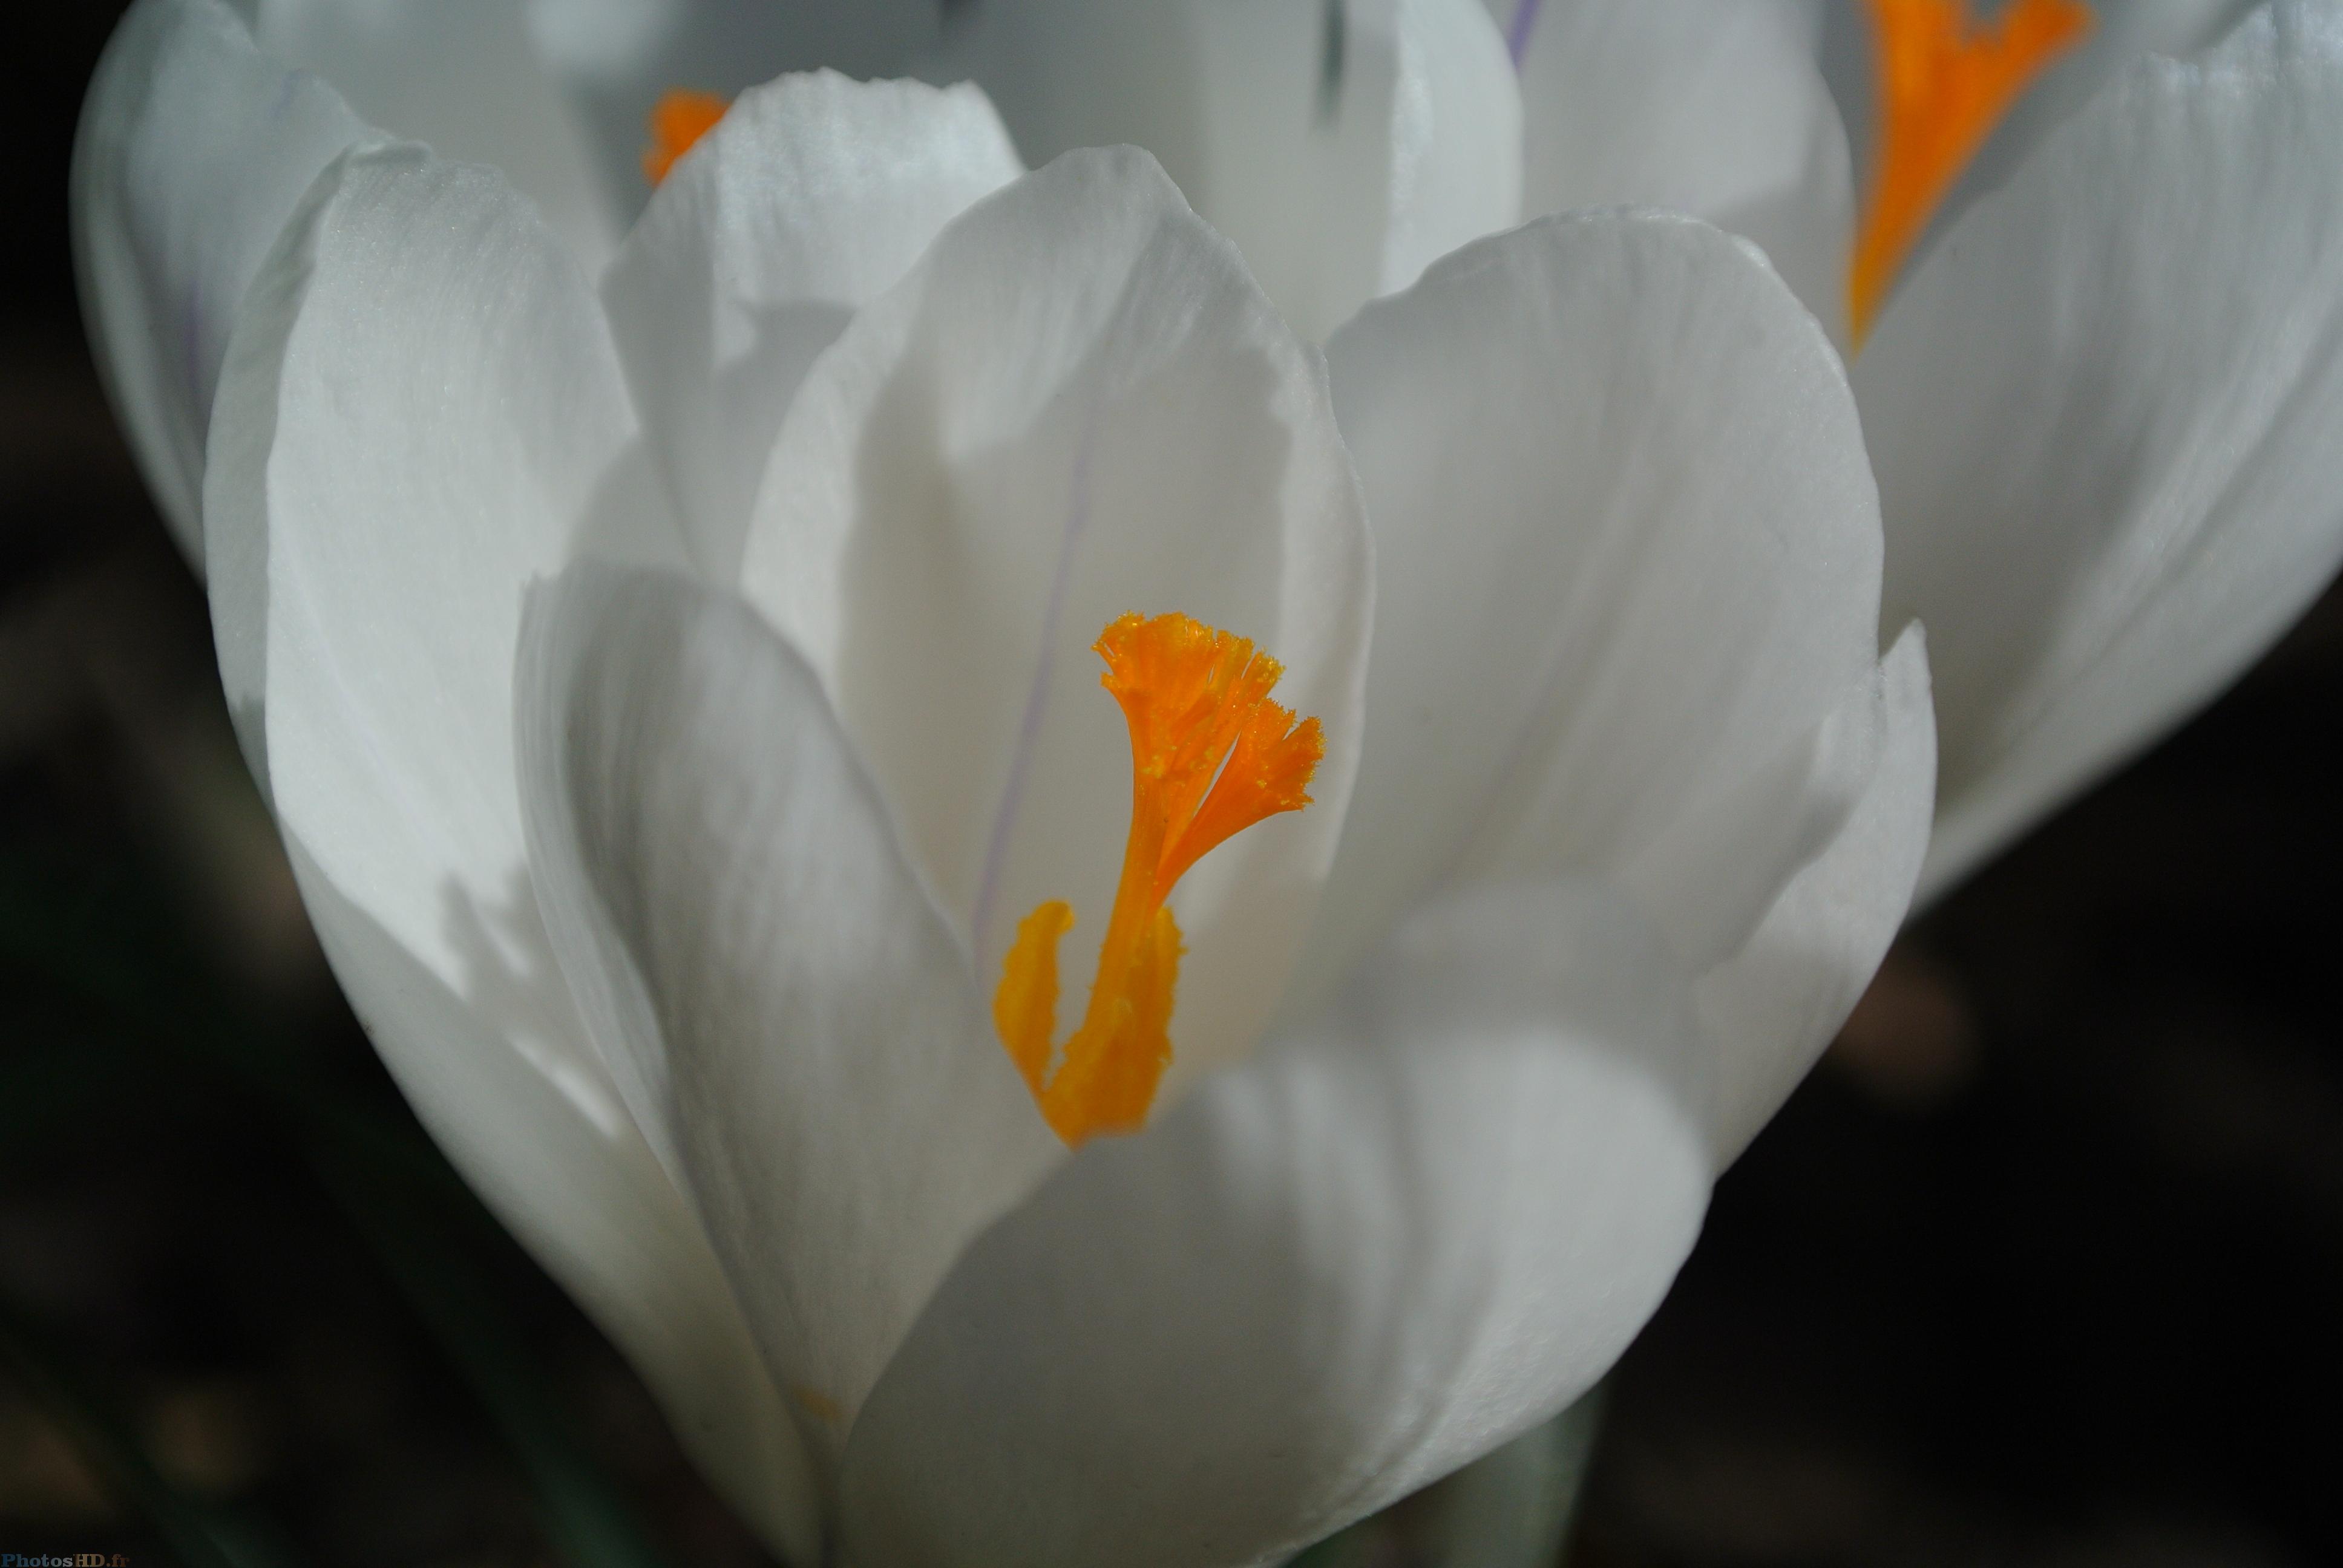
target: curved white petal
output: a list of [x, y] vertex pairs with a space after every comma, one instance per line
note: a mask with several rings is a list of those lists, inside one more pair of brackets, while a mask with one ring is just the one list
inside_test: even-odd
[[444, 158], [492, 164], [535, 202], [542, 216], [569, 243], [589, 273], [598, 270], [620, 234], [620, 213], [602, 190], [578, 117], [532, 46], [524, 0], [257, 0], [255, 36], [271, 56], [324, 76], [364, 119], [386, 131], [427, 143]]
[[518, 700], [532, 855], [558, 949], [599, 1036], [620, 1046], [621, 1087], [702, 1213], [778, 1378], [795, 1400], [815, 1447], [834, 1453], [897, 1344], [964, 1245], [1066, 1157], [1000, 1042], [950, 929], [928, 901], [812, 673], [743, 602], [669, 577], [582, 565], [532, 596]]
[[835, 339], [854, 310], [902, 278], [946, 221], [1023, 172], [996, 115], [974, 86], [939, 90], [915, 82], [860, 83], [826, 72], [787, 77], [745, 93], [702, 144], [680, 160], [613, 260], [602, 289], [638, 408], [704, 574], [718, 584], [736, 581], [755, 489], [789, 405], [812, 360]]
[[1853, 235], [1854, 206], [1846, 133], [1815, 56], [1815, 12], [1801, 0], [1483, 0], [1513, 41], [1519, 62], [1526, 146], [1524, 211], [1532, 216], [1623, 203], [1691, 213], [1759, 242], [1785, 279], [1840, 342], [1845, 336], [1846, 263]]
[[611, 548], [672, 558], [677, 548], [611, 467], [633, 435], [615, 356], [590, 290], [560, 244], [492, 171], [443, 165], [410, 146], [350, 152], [321, 176], [253, 287], [221, 376], [205, 498], [214, 618], [231, 699], [296, 855], [306, 900], [355, 1007], [423, 1121], [489, 1204], [635, 1359], [710, 1473], [774, 1541], [802, 1550], [818, 1529], [804, 1460], [703, 1234], [618, 1100], [554, 964], [526, 863], [513, 754], [510, 682], [522, 588], [602, 526]]
[[1313, 946], [1312, 981], [1326, 984], [1397, 910], [1444, 880], [1569, 871], [1608, 876], [1636, 890], [1694, 970], [1734, 949], [1789, 874], [1826, 839], [1870, 770], [1869, 752], [1835, 746], [1819, 729], [1875, 666], [1880, 544], [1875, 501], [1851, 398], [1834, 353], [1810, 317], [1747, 245], [1688, 217], [1607, 214], [1551, 219], [1472, 246], [1433, 268], [1411, 293], [1372, 306], [1330, 346], [1338, 415], [1361, 471], [1378, 548], [1379, 598], [1365, 747], [1349, 832]]
[[940, 69], [975, 77], [999, 106], [1027, 161], [1038, 165], [1070, 148], [1130, 142], [1155, 154], [1204, 218], [1236, 241], [1254, 276], [1301, 334], [1321, 340], [1368, 298], [1409, 285], [1429, 261], [1476, 236], [1512, 226], [1520, 216], [1520, 106], [1500, 37], [1471, 0], [987, 0], [956, 21]]
[[329, 88], [261, 55], [242, 22], [217, 0], [138, 0], [120, 24], [99, 63], [82, 111], [70, 180], [75, 263], [96, 360], [142, 472], [182, 548], [201, 566], [204, 449], [221, 362], [249, 282], [317, 173], [367, 130]]
[[2200, 65], [2147, 59], [2049, 138], [2006, 189], [1973, 206], [1893, 300], [1855, 374], [1889, 530], [1885, 623], [1917, 618], [1928, 627], [1942, 744], [1939, 829], [1921, 890], [1924, 900], [2223, 688], [2311, 600], [2343, 558], [2343, 11], [2288, 5], [2258, 15]]
[[651, 194], [641, 166], [651, 111], [662, 95], [679, 88], [731, 96], [786, 73], [829, 67], [858, 79], [901, 76], [937, 43], [940, 23], [939, 0], [836, 0], [824, 4], [786, 4], [772, 0], [523, 0], [537, 53], [567, 90], [588, 131], [601, 187], [623, 220], [631, 220]]
[[814, 668], [899, 823], [912, 858], [970, 951], [988, 997], [1018, 921], [1045, 900], [1069, 900], [1080, 922], [1063, 948], [1062, 995], [1086, 994], [1130, 823], [1130, 741], [1091, 645], [1116, 617], [1176, 611], [1252, 638], [1286, 666], [1276, 699], [1322, 720], [1328, 746], [1306, 809], [1252, 827], [1199, 863], [1171, 900], [1184, 937], [1173, 1066], [1159, 1108], [1197, 1070], [1250, 1050], [1283, 984], [1332, 854], [1355, 762], [1372, 589], [1364, 522], [1316, 354], [1297, 342], [1248, 277], [1234, 248], [1200, 222], [1147, 155], [1129, 149], [1071, 154], [973, 208], [950, 226], [904, 284], [865, 308], [810, 374], [789, 414], [760, 493], [744, 572], [745, 590]]
[[1718, 1170], [1731, 1162], [1777, 1110], [1837, 1031], [1872, 978], [1906, 914], [1929, 841], [1936, 777], [1936, 738], [1922, 628], [1908, 627], [1881, 664], [1877, 695], [1885, 729], [1878, 761], [1867, 789], [1832, 842], [1792, 879], [1738, 953], [1699, 977], [1696, 1003], [1714, 1058], [1710, 1109]]
[[996, 1563], [1172, 1565], [1265, 1563], [1491, 1449], [1558, 1410], [1604, 1372], [1656, 1305], [1698, 1230], [1709, 1174], [1685, 989], [1631, 910], [1603, 889], [1551, 884], [1488, 890], [1419, 915], [1380, 954], [1332, 1020], [1209, 1081], [1179, 1113], [1139, 1138], [1091, 1146], [969, 1252], [868, 1402], [846, 1455], [842, 1533], [854, 1561], [920, 1568]]
[[584, 1089], [588, 1049], [524, 881], [509, 905], [483, 910], [450, 895], [449, 929], [475, 950], [459, 974], [420, 955], [349, 896], [290, 829], [286, 839], [305, 905], [347, 998], [418, 1117], [493, 1211], [626, 1354], [656, 1396], [685, 1451], [750, 1526], [790, 1563], [820, 1562], [820, 1488], [803, 1441], [779, 1395], [700, 1223], [621, 1114], [589, 1109], [594, 1092]]
[[[1666, 830], [1622, 857], [1613, 875], [1623, 889], [1663, 921], [1674, 952], [1690, 970], [1700, 973], [1742, 946], [1792, 879], [1840, 835], [1858, 802], [1873, 785], [1888, 738], [1881, 671], [1867, 664], [1818, 719], [1802, 730], [1792, 726], [1769, 752], [1746, 754], [1684, 804]], [[1534, 819], [1476, 847], [1459, 874], [1494, 876], [1527, 849], [1534, 859], [1554, 829]], [[1568, 801], [1551, 799], [1551, 780], [1501, 785], [1508, 793], [1546, 793], [1545, 814], [1568, 811]]]
[[[1346, 2], [1346, 12], [1363, 45], [1362, 65], [1391, 59], [1389, 176], [1382, 261], [1373, 291], [1380, 296], [1410, 286], [1431, 263], [1469, 240], [1515, 225], [1523, 214], [1523, 118], [1519, 92], [1499, 36], [1470, 0], [1378, 0], [1369, 5]], [[1339, 321], [1351, 314], [1337, 299], [1325, 307]]]

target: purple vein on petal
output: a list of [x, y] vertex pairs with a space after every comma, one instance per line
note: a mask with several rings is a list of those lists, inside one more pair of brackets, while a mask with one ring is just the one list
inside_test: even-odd
[[1086, 424], [1071, 477], [1069, 508], [1055, 561], [1033, 677], [1021, 718], [1017, 743], [989, 837], [971, 920], [970, 948], [978, 948], [995, 900], [999, 876], [1023, 795], [1045, 709], [1055, 661], [1056, 639], [1077, 547], [1090, 521], [1091, 458], [1095, 442], [1095, 424]]
[[1522, 66], [1541, 5], [1541, 0], [1519, 0], [1507, 36], [1508, 50], [1517, 73]]

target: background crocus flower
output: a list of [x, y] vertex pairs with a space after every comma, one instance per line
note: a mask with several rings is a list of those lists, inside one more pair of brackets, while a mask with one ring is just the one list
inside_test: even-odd
[[645, 130], [659, 103], [679, 88], [719, 101], [785, 71], [828, 67], [855, 76], [973, 77], [1001, 104], [1027, 165], [1077, 146], [1132, 142], [1158, 154], [1206, 218], [1238, 241], [1256, 276], [1304, 334], [1322, 338], [1366, 299], [1410, 283], [1432, 258], [1520, 219], [1520, 110], [1503, 43], [1470, 0], [1386, 0], [1327, 9], [1312, 0], [963, 9], [950, 19], [934, 0], [779, 6], [733, 0], [642, 6], [609, 0], [430, 0], [391, 7], [354, 0], [222, 0], [211, 5], [134, 5], [87, 98], [73, 179], [81, 282], [134, 452], [176, 536], [199, 563], [201, 456], [219, 363], [250, 277], [308, 182], [339, 149], [368, 135], [411, 136], [448, 157], [496, 166], [525, 193], [591, 274], [598, 274], [646, 202]]
[[1474, 0], [1004, 0], [956, 9], [922, 71], [940, 80], [973, 79], [992, 97], [1024, 156], [1037, 163], [1071, 146], [1132, 143], [1155, 154], [1201, 214], [1238, 244], [1254, 275], [1299, 332], [1322, 340], [1368, 299], [1410, 285], [1431, 261], [1474, 237], [1514, 226], [1523, 215], [1521, 101], [1503, 39]]
[[[2029, 0], [1973, 21], [1947, 0], [1878, 0], [1836, 12], [1765, 0], [1489, 0], [1521, 63], [1530, 213], [1614, 200], [1675, 205], [1755, 237], [1842, 344], [1855, 341], [1848, 265], [1881, 213], [1900, 118], [1906, 150], [1947, 129], [1978, 154], [1923, 174], [1914, 204], [1926, 225], [1879, 274], [1852, 376], [1882, 494], [1887, 541], [1885, 627], [1916, 616], [1929, 629], [1944, 752], [1938, 825], [1920, 896], [1926, 900], [2225, 688], [2312, 600], [2343, 559], [2343, 502], [2333, 456], [2343, 449], [2343, 12], [2332, 5], [2201, 0], [2093, 6]], [[1958, 41], [1901, 101], [1878, 84], [1897, 45], [1929, 55], [1932, 33]], [[1855, 201], [1850, 162], [1868, 169], [1864, 203]], [[1999, 71], [2005, 94], [1972, 89]]]
[[[1849, 389], [1821, 329], [1749, 249], [1692, 219], [1617, 215], [1551, 221], [1465, 248], [1312, 349], [1145, 154], [1078, 151], [1030, 176], [979, 91], [795, 75], [744, 94], [602, 256], [550, 196], [380, 134], [328, 80], [290, 72], [217, 0], [148, 0], [133, 13], [92, 91], [75, 187], [88, 302], [127, 426], [206, 564], [225, 683], [335, 970], [420, 1116], [485, 1197], [636, 1360], [700, 1462], [780, 1549], [800, 1562], [1228, 1563], [1270, 1561], [1505, 1441], [1588, 1387], [1654, 1306], [1695, 1233], [1710, 1181], [1777, 1105], [1859, 991], [1903, 913], [1926, 841], [1935, 752], [1918, 634], [1878, 655], [1879, 516]], [[1133, 610], [1242, 632], [1282, 663], [1271, 696], [1321, 748], [1249, 827], [1147, 898], [1177, 930], [1166, 1062], [1127, 1121], [1060, 1119], [1005, 1018], [1023, 923], [1061, 899], [1088, 934], [1121, 908], [1141, 741], [1099, 686], [1094, 653]], [[1066, 942], [1061, 993], [1089, 990], [1090, 947]]]

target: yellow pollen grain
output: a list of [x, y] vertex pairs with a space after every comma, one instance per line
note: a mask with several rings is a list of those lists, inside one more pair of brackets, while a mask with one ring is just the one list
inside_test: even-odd
[[1142, 1124], [1172, 1054], [1169, 1030], [1183, 942], [1166, 900], [1186, 870], [1218, 844], [1272, 815], [1306, 807], [1308, 785], [1323, 753], [1322, 727], [1269, 699], [1282, 667], [1247, 639], [1173, 613], [1148, 618], [1133, 614], [1111, 622], [1094, 646], [1108, 666], [1101, 682], [1121, 708], [1130, 734], [1133, 772], [1132, 812], [1124, 860], [1085, 1016], [1061, 1052], [1054, 1046], [1059, 941], [1075, 922], [1072, 908], [1060, 900], [1042, 903], [1021, 921], [1006, 958], [992, 1007], [997, 1031], [1049, 1124], [1070, 1147], [1101, 1132], [1130, 1131]]
[[642, 166], [646, 177], [654, 187], [664, 182], [676, 162], [722, 119], [730, 106], [725, 98], [709, 93], [687, 90], [670, 90], [662, 95], [649, 116], [648, 129], [649, 140], [642, 155]]
[[1876, 70], [1878, 141], [1865, 210], [1853, 252], [1849, 278], [1850, 324], [1858, 345], [1865, 336], [1899, 267], [1958, 175], [2030, 83], [2055, 60], [2087, 35], [2093, 15], [2081, 0], [2011, 0], [1991, 25], [1973, 25], [1963, 0], [1865, 0], [1873, 26]]

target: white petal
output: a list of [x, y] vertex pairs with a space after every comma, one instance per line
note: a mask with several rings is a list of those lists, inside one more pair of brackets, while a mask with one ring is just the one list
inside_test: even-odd
[[2318, 594], [2343, 551], [2343, 13], [2289, 5], [2257, 16], [2200, 65], [2147, 59], [2049, 138], [2007, 188], [1972, 207], [1892, 302], [1855, 374], [1890, 530], [1885, 623], [1917, 618], [1928, 627], [1942, 745], [1940, 827], [1923, 882], [1923, 900], [2221, 689]]
[[582, 566], [532, 596], [518, 698], [532, 853], [558, 948], [600, 1037], [627, 1052], [619, 1082], [696, 1201], [778, 1376], [800, 1406], [816, 1446], [841, 1445], [869, 1388], [961, 1248], [1066, 1157], [997, 1038], [950, 929], [928, 901], [811, 672], [743, 603], [671, 577]]
[[702, 145], [679, 162], [612, 262], [603, 290], [638, 408], [705, 575], [719, 584], [736, 581], [753, 495], [787, 408], [811, 362], [840, 334], [851, 312], [900, 280], [950, 218], [1022, 172], [996, 115], [972, 85], [940, 91], [914, 82], [860, 84], [827, 72], [787, 77], [743, 95]]
[[599, 528], [610, 548], [660, 554], [656, 512], [640, 512], [611, 467], [633, 437], [615, 355], [585, 278], [521, 197], [490, 171], [437, 164], [411, 146], [351, 152], [321, 177], [253, 288], [223, 369], [205, 497], [214, 618], [231, 699], [285, 828], [313, 919], [376, 1045], [443, 1149], [527, 1245], [588, 1306], [659, 1390], [684, 1440], [772, 1540], [802, 1551], [819, 1530], [802, 1455], [704, 1236], [620, 1103], [555, 967], [525, 859], [513, 759], [510, 682], [522, 586]]
[[[1748, 883], [1737, 901], [1751, 924], [1773, 896], [1750, 879], [1795, 870], [1794, 842], [1818, 848], [1833, 823], [1804, 817], [1818, 728], [1875, 664], [1879, 540], [1875, 498], [1839, 361], [1812, 319], [1747, 246], [1690, 218], [1587, 214], [1546, 221], [1473, 246], [1433, 268], [1412, 293], [1371, 307], [1330, 346], [1338, 413], [1362, 475], [1377, 543], [1379, 600], [1365, 749], [1350, 829], [1313, 949], [1312, 980], [1322, 986], [1398, 910], [1443, 879], [1582, 871], [1641, 884], [1688, 965], [1739, 944], [1700, 896], [1666, 896], [1723, 877]], [[1654, 860], [1705, 815], [1712, 856], [1688, 876]], [[1742, 842], [1750, 810], [1774, 824]]]
[[1140, 1138], [1091, 1147], [969, 1252], [871, 1397], [846, 1456], [843, 1532], [854, 1560], [918, 1568], [980, 1563], [1171, 1565], [1266, 1563], [1502, 1443], [1559, 1409], [1604, 1372], [1657, 1303], [1696, 1232], [1709, 1182], [1684, 989], [1631, 912], [1598, 888], [1497, 889], [1419, 916], [1367, 970], [1367, 980], [1329, 1026], [1213, 1079], [1178, 1115]]
[[92, 80], [76, 138], [70, 187], [79, 286], [101, 370], [142, 472], [183, 548], [201, 564], [203, 454], [222, 358], [248, 285], [312, 178], [366, 129], [325, 84], [285, 69], [256, 50], [245, 25], [216, 0], [139, 0], [116, 30]]
[[940, 22], [938, 0], [852, 0], [849, 3], [779, 4], [773, 0], [525, 0], [530, 33], [539, 55], [566, 88], [588, 126], [602, 188], [623, 219], [632, 220], [650, 194], [641, 166], [651, 111], [662, 95], [679, 88], [730, 96], [786, 73], [831, 67], [858, 79], [900, 76], [937, 42]]
[[1831, 844], [1793, 879], [1737, 954], [1701, 976], [1695, 994], [1715, 1060], [1711, 1108], [1718, 1169], [1730, 1162], [1772, 1116], [1839, 1029], [1871, 979], [1906, 914], [1929, 839], [1936, 773], [1935, 735], [1924, 642], [1918, 627], [1908, 628], [1884, 660], [1879, 677], [1885, 740], [1867, 790]]
[[418, 1117], [487, 1203], [629, 1358], [657, 1397], [683, 1448], [750, 1525], [789, 1562], [819, 1562], [820, 1506], [815, 1473], [699, 1221], [625, 1120], [589, 1109], [596, 1092], [583, 1088], [585, 1040], [524, 882], [508, 907], [485, 910], [451, 899], [450, 923], [476, 950], [475, 965], [459, 980], [427, 963], [341, 891], [296, 835], [287, 839], [306, 906], [351, 1004]]
[[578, 118], [532, 47], [523, 0], [259, 0], [256, 36], [272, 56], [323, 75], [372, 126], [427, 143], [445, 158], [492, 164], [535, 202], [545, 219], [569, 243], [590, 273], [598, 270], [619, 234], [620, 214], [603, 193]]
[[1410, 284], [1427, 262], [1466, 240], [1516, 222], [1520, 213], [1520, 106], [1500, 37], [1470, 0], [987, 0], [956, 27], [942, 69], [975, 76], [999, 106], [1026, 159], [1037, 165], [1069, 148], [1131, 142], [1156, 155], [1204, 218], [1237, 242], [1255, 276], [1303, 336], [1321, 339], [1368, 298]]
[[[1802, 731], [1792, 730], [1769, 754], [1747, 756], [1681, 809], [1670, 829], [1621, 859], [1614, 874], [1619, 886], [1664, 921], [1672, 950], [1690, 970], [1700, 973], [1740, 947], [1795, 875], [1841, 834], [1859, 800], [1870, 790], [1888, 739], [1883, 676], [1876, 666], [1866, 666], [1818, 720]], [[1516, 859], [1516, 844], [1499, 840], [1476, 852], [1473, 869], [1498, 877]], [[1535, 839], [1515, 829], [1515, 842], [1530, 848]], [[1571, 809], [1565, 799], [1548, 809]]]
[[2092, 30], [2083, 42], [2045, 73], [1996, 127], [1946, 205], [1960, 204], [2002, 186], [2046, 135], [2080, 109], [2106, 85], [2144, 55], [2185, 58], [2214, 46], [2256, 5], [2258, 0], [2129, 0], [2125, 4], [2095, 5]]
[[1846, 262], [1853, 234], [1854, 206], [1845, 130], [1814, 56], [1815, 12], [1798, 0], [1484, 0], [1516, 41], [1526, 139], [1524, 211], [1534, 216], [1618, 203], [1668, 207], [1700, 216], [1759, 242], [1792, 287], [1840, 341], [1845, 337]]
[[[1346, 5], [1351, 25], [1359, 34], [1363, 66], [1391, 58], [1389, 184], [1383, 256], [1374, 293], [1389, 294], [1413, 285], [1433, 261], [1475, 237], [1516, 225], [1523, 213], [1523, 130], [1519, 92], [1501, 38], [1472, 0], [1379, 0]], [[1335, 300], [1325, 307], [1339, 321], [1352, 314]]]
[[813, 666], [894, 814], [915, 861], [970, 951], [988, 994], [1019, 920], [1044, 900], [1069, 900], [1081, 921], [1063, 955], [1063, 995], [1085, 994], [1130, 827], [1130, 741], [1090, 645], [1121, 614], [1178, 612], [1253, 638], [1286, 666], [1276, 699], [1322, 720], [1328, 744], [1308, 809], [1254, 827], [1207, 857], [1172, 900], [1185, 939], [1173, 1069], [1160, 1108], [1195, 1070], [1250, 1050], [1279, 993], [1332, 857], [1354, 767], [1372, 589], [1363, 518], [1317, 358], [1281, 323], [1230, 246], [1198, 220], [1147, 155], [1129, 148], [1072, 154], [973, 208], [950, 226], [906, 283], [866, 308], [806, 380], [768, 471], [746, 559], [745, 591]]

